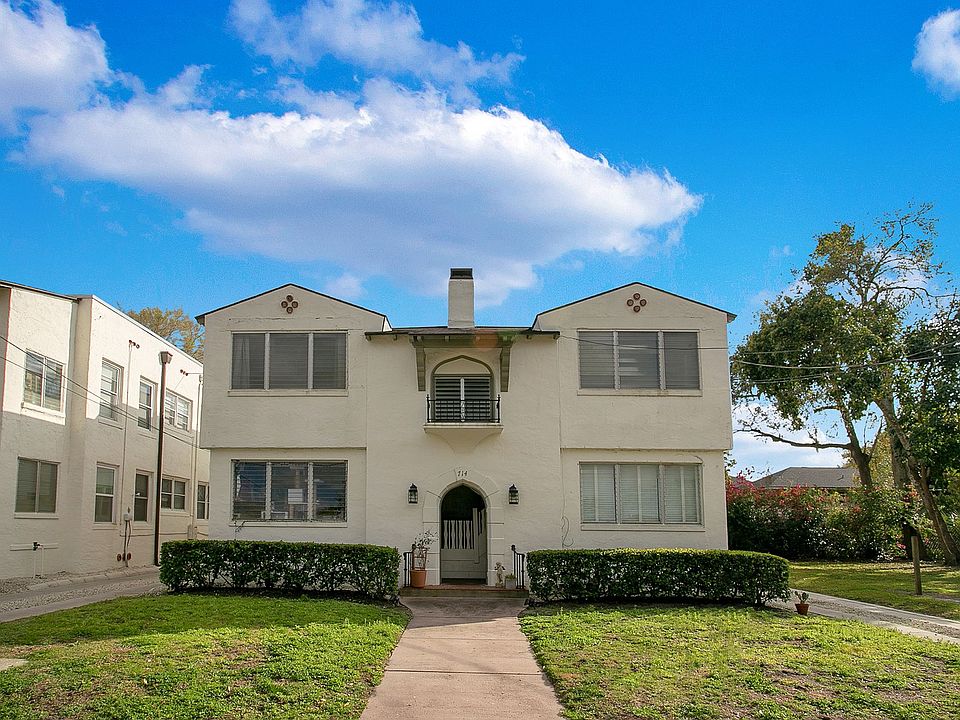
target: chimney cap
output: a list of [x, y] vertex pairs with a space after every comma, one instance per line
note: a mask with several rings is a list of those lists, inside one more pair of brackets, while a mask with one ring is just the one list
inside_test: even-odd
[[473, 268], [451, 268], [450, 273], [450, 279], [473, 279]]

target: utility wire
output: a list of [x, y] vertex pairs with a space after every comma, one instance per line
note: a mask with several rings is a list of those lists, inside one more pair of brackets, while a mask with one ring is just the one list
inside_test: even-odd
[[[94, 401], [99, 404], [103, 401], [99, 394], [78, 382], [68, 377], [65, 373], [61, 373], [61, 378], [64, 383], [64, 389], [74, 395], [87, 401]], [[140, 418], [136, 415], [119, 406], [114, 409], [127, 420], [135, 420]], [[167, 435], [193, 448], [194, 442], [180, 437], [174, 433]], [[24, 365], [16, 362], [6, 355], [2, 358], [8, 363], [16, 367], [26, 370], [29, 369]], [[0, 340], [4, 341], [9, 345], [25, 353], [28, 352], [0, 334]], [[158, 410], [160, 422], [165, 422], [162, 408]], [[75, 385], [79, 390], [71, 389], [69, 385]]]

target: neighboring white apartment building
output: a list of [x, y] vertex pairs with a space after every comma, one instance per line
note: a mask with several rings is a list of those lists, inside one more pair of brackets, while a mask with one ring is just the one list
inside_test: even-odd
[[449, 286], [449, 317], [447, 326], [392, 328], [385, 315], [290, 284], [201, 315], [206, 328], [202, 445], [211, 451], [211, 537], [384, 544], [408, 551], [415, 536], [431, 528], [442, 536], [428, 559], [428, 583], [470, 578], [494, 582], [497, 562], [512, 570], [512, 544], [521, 552], [542, 548], [657, 547], [723, 548], [727, 546], [723, 458], [732, 441], [726, 324], [733, 318], [726, 312], [637, 282], [540, 313], [529, 327], [475, 327], [472, 271], [453, 269]]
[[[0, 483], [6, 516], [0, 524], [0, 577], [29, 576], [42, 571], [45, 575], [61, 571], [90, 572], [153, 563], [158, 423], [165, 420], [163, 475], [161, 489], [161, 540], [207, 535], [209, 454], [197, 447], [202, 364], [97, 297], [60, 295], [0, 280]], [[160, 403], [161, 351], [173, 353], [167, 368], [167, 402]]]

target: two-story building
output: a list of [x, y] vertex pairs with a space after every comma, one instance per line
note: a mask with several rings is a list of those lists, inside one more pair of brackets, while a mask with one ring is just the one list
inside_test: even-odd
[[[63, 295], [0, 280], [0, 481], [5, 517], [0, 524], [0, 578], [68, 571], [81, 573], [152, 564], [154, 557], [156, 495], [160, 489], [160, 540], [206, 536], [210, 497], [208, 481], [209, 455], [197, 445], [202, 364], [98, 297]], [[158, 430], [163, 421], [165, 432], [162, 477], [157, 488]], [[160, 401], [161, 352], [169, 352], [166, 398]]]
[[211, 311], [198, 318], [207, 327], [201, 446], [211, 450], [211, 537], [384, 544], [407, 550], [415, 536], [429, 529], [441, 535], [428, 560], [428, 582], [473, 579], [493, 583], [497, 562], [512, 570], [511, 545], [521, 550], [569, 547], [727, 547], [723, 455], [732, 442], [726, 327], [729, 313], [637, 282], [540, 313], [528, 327], [477, 327], [474, 323], [474, 283], [470, 269], [453, 269], [449, 283], [449, 316], [445, 326], [392, 328], [385, 315], [292, 284]]

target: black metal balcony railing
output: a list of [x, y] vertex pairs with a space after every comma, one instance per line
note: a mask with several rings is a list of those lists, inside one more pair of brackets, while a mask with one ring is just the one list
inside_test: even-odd
[[427, 423], [500, 423], [500, 398], [499, 394], [495, 399], [441, 399], [431, 398], [428, 394], [427, 399]]

